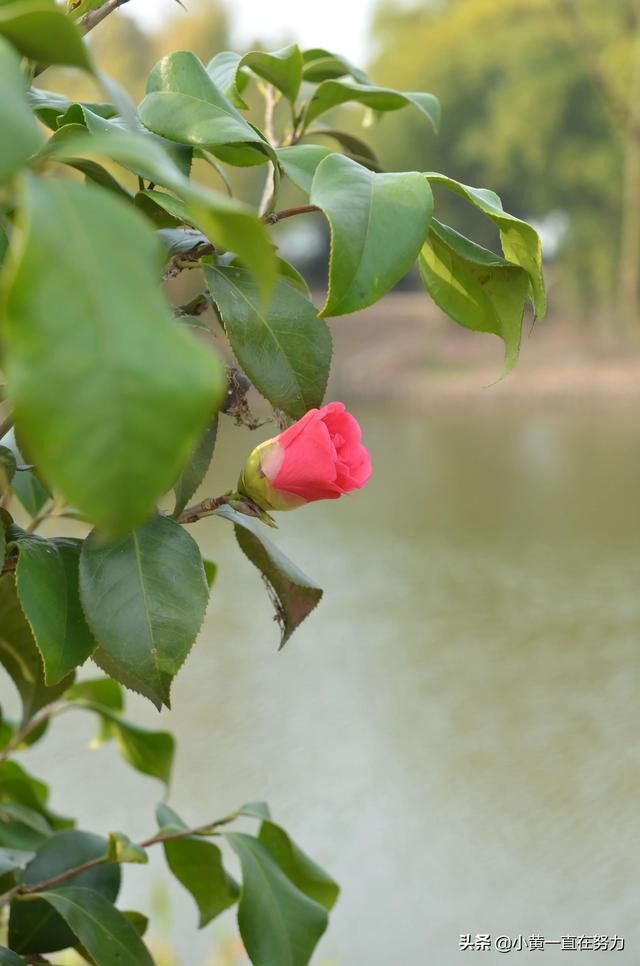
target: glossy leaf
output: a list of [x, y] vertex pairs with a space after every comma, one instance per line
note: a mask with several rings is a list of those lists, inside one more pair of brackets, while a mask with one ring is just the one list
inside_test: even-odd
[[238, 915], [238, 923], [244, 944], [254, 966], [305, 966], [310, 960], [316, 945], [326, 928], [328, 919], [326, 908], [309, 898], [294, 885], [276, 863], [266, 846], [256, 838], [242, 833], [226, 833], [225, 837], [240, 859], [242, 870], [242, 885]]
[[276, 149], [277, 157], [283, 171], [291, 181], [308, 195], [310, 193], [313, 180], [317, 167], [325, 158], [334, 153], [326, 146], [311, 144], [299, 144], [293, 146]]
[[[37, 899], [27, 902], [14, 902], [11, 907], [9, 925], [9, 942], [11, 947], [21, 953], [45, 953], [63, 949], [75, 943], [74, 933], [59, 915], [55, 915], [45, 902]], [[21, 882], [28, 884], [39, 883], [106, 854], [108, 846], [107, 840], [101, 836], [78, 830], [69, 830], [56, 833], [43, 844], [21, 877]], [[119, 865], [105, 863], [71, 877], [65, 881], [65, 886], [71, 888], [80, 887], [98, 892], [106, 904], [114, 902], [119, 892], [121, 877]]]
[[67, 701], [86, 701], [98, 704], [112, 711], [121, 711], [124, 706], [124, 701], [121, 687], [117, 682], [107, 678], [95, 678], [76, 682], [65, 695]]
[[200, 228], [217, 247], [236, 252], [255, 277], [260, 289], [262, 300], [267, 297], [276, 276], [275, 256], [267, 229], [250, 207], [185, 178], [158, 143], [139, 135], [118, 131], [91, 137], [86, 136], [64, 143], [52, 155], [60, 159], [79, 155], [83, 157], [107, 156], [152, 182], [164, 185], [180, 197], [175, 200], [165, 193], [146, 191], [147, 195], [179, 218]]
[[298, 889], [310, 898], [330, 910], [337, 900], [340, 891], [337, 883], [296, 845], [285, 830], [271, 821], [263, 821], [258, 838], [268, 850], [278, 865]]
[[215, 511], [216, 515], [228, 520], [234, 524], [236, 537], [243, 552], [262, 574], [275, 607], [276, 615], [281, 631], [281, 649], [299, 625], [318, 604], [322, 596], [323, 591], [315, 585], [269, 540], [264, 536], [261, 524], [253, 518], [240, 513], [228, 506], [224, 505]]
[[218, 421], [217, 415], [211, 422], [193, 452], [183, 472], [174, 487], [176, 501], [173, 515], [177, 517], [187, 505], [203, 481], [208, 471], [212, 459], [216, 441]]
[[331, 357], [331, 336], [325, 322], [319, 318], [315, 306], [287, 281], [279, 279], [267, 310], [261, 308], [256, 284], [246, 271], [231, 267], [206, 266], [205, 273], [209, 290], [222, 319], [225, 331], [238, 362], [253, 384], [271, 403], [295, 418], [299, 418], [309, 409], [321, 405], [327, 382]]
[[[31, 176], [27, 181], [22, 243], [7, 278], [6, 363], [7, 382], [19, 427], [39, 467], [78, 509], [108, 531], [123, 531], [137, 524], [150, 513], [157, 498], [173, 484], [224, 391], [224, 371], [219, 358], [176, 325], [156, 283], [161, 263], [159, 242], [140, 216], [103, 190], [55, 179], [46, 182]], [[59, 278], [65, 278], [64, 299], [60, 295]], [[42, 271], [43, 267], [55, 263], [57, 272]]]
[[503, 211], [501, 199], [492, 190], [470, 187], [440, 174], [429, 172], [426, 176], [431, 183], [441, 185], [465, 198], [492, 220], [498, 226], [504, 256], [508, 261], [520, 266], [527, 272], [530, 282], [531, 294], [537, 318], [542, 319], [546, 312], [546, 298], [542, 266], [542, 257], [541, 242], [536, 230], [529, 224]]
[[45, 683], [42, 658], [20, 605], [16, 589], [15, 576], [10, 573], [0, 576], [0, 662], [13, 681], [21, 697], [23, 713], [22, 717], [23, 723], [29, 721], [39, 710], [59, 698], [73, 681], [73, 674], [68, 675], [53, 687], [48, 687]]
[[22, 533], [16, 542], [19, 551], [16, 575], [18, 596], [44, 664], [45, 683], [49, 686], [58, 684], [71, 671], [85, 661], [97, 645], [84, 617], [79, 597], [78, 574], [81, 541], [68, 538], [43, 539], [37, 535]]
[[363, 84], [369, 83], [366, 74], [341, 55], [333, 53], [323, 48], [311, 48], [303, 52], [304, 68], [303, 72], [304, 80], [314, 83], [318, 83], [325, 80], [335, 79], [349, 75], [356, 81]]
[[91, 70], [91, 64], [80, 34], [69, 18], [64, 13], [52, 0], [18, 0], [18, 2], [0, 6], [0, 34], [12, 43], [24, 56], [43, 64], [59, 64]]
[[398, 110], [408, 105], [415, 106], [430, 122], [434, 130], [438, 129], [440, 118], [440, 105], [436, 97], [432, 94], [416, 92], [400, 92], [386, 88], [344, 80], [326, 80], [320, 84], [305, 110], [305, 126], [309, 125], [313, 120], [336, 106], [349, 102], [357, 102], [377, 111], [385, 112]]
[[[171, 519], [159, 516], [124, 538], [105, 543], [95, 531], [84, 542], [80, 564], [80, 583], [82, 603], [90, 626], [106, 660], [107, 672], [126, 686], [142, 692], [159, 707], [163, 704], [169, 705], [171, 682], [185, 659], [201, 627], [208, 599], [208, 588], [199, 548], [189, 533]], [[118, 668], [123, 668], [125, 676], [118, 674]]]
[[496, 334], [505, 343], [505, 361], [503, 375], [511, 370], [518, 358], [522, 322], [529, 291], [529, 278], [522, 268], [473, 243], [450, 228], [434, 220], [428, 239], [420, 255], [420, 273], [426, 289], [439, 307], [456, 321], [469, 329]]
[[111, 104], [106, 103], [84, 102], [71, 101], [66, 97], [58, 93], [34, 87], [30, 87], [27, 95], [31, 107], [43, 124], [54, 131], [59, 125], [59, 119], [64, 116], [70, 107], [77, 103], [80, 107], [89, 109], [93, 113], [105, 118], [117, 116], [117, 109]]
[[70, 886], [36, 894], [36, 901], [48, 903], [66, 923], [69, 930], [73, 933], [99, 966], [154, 966], [152, 959], [133, 924], [100, 893], [86, 887]]
[[[170, 140], [200, 148], [205, 148], [225, 160], [234, 156], [237, 164], [266, 162], [271, 152], [267, 143], [224, 96], [214, 83], [202, 64], [194, 54], [185, 51], [172, 54], [160, 61], [149, 75], [146, 95], [139, 108], [140, 121], [150, 130]], [[234, 145], [235, 155], [224, 152], [224, 146]]]
[[377, 174], [340, 155], [332, 155], [321, 162], [316, 171], [309, 200], [325, 212], [331, 227], [332, 241], [329, 271], [329, 290], [322, 314], [326, 316], [339, 315], [356, 311], [378, 300], [409, 271], [416, 259], [427, 235], [433, 204], [431, 191], [424, 177], [417, 173]]
[[[26, 84], [19, 57], [7, 41], [0, 37], [0, 87], [2, 94], [0, 101], [0, 130], [2, 134], [0, 141], [0, 185], [18, 170], [29, 157], [37, 151], [41, 138], [26, 97]], [[2, 14], [0, 8], [0, 24]]]
[[246, 72], [238, 70], [238, 65], [241, 59], [241, 55], [233, 51], [219, 51], [207, 65], [206, 70], [215, 85], [236, 108], [249, 109], [242, 97], [242, 92], [249, 82], [249, 76]]
[[290, 101], [294, 102], [298, 94], [302, 78], [303, 59], [300, 50], [295, 43], [272, 53], [253, 51], [246, 54], [239, 61], [238, 68], [247, 67], [276, 88]]
[[[200, 836], [186, 836], [163, 842], [165, 856], [171, 872], [192, 896], [199, 910], [199, 929], [204, 926], [237, 901], [239, 889], [237, 884], [224, 868], [220, 849], [213, 843]], [[164, 805], [160, 805], [157, 810], [158, 823], [162, 831], [184, 831], [188, 826], [170, 809]]]

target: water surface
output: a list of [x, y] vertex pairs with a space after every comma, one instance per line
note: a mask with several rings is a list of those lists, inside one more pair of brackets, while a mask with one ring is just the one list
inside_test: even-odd
[[[473, 956], [458, 950], [459, 934], [625, 935], [628, 947], [605, 961], [640, 962], [640, 841], [637, 818], [640, 795], [639, 629], [640, 625], [640, 455], [637, 413], [630, 407], [469, 405], [418, 414], [362, 413], [376, 471], [369, 488], [353, 497], [282, 515], [276, 541], [327, 592], [320, 607], [279, 655], [270, 605], [257, 574], [235, 547], [231, 529], [223, 520], [202, 521], [193, 531], [220, 569], [203, 633], [175, 684], [172, 716], [158, 715], [137, 698], [130, 702], [132, 718], [172, 727], [180, 740], [171, 803], [189, 823], [214, 818], [245, 801], [263, 797], [299, 842], [337, 877], [344, 891], [313, 962], [341, 966], [454, 966]], [[45, 777], [61, 769], [68, 783], [55, 791], [54, 806], [78, 813], [84, 826], [144, 837], [153, 827], [153, 805], [160, 795], [158, 784], [126, 769], [112, 748], [85, 751], [93, 724], [77, 713], [54, 724], [52, 739], [23, 756], [24, 764]], [[234, 933], [233, 916], [196, 935], [192, 901], [177, 888], [171, 892], [172, 927], [182, 966], [210, 963], [216, 939]], [[253, 435], [224, 431], [214, 471], [203, 492], [218, 493], [232, 484]], [[148, 872], [129, 867], [125, 901], [149, 909]], [[557, 946], [545, 952], [548, 966], [566, 961]], [[603, 961], [603, 954], [582, 952], [580, 965]], [[493, 951], [482, 962], [504, 961]]]

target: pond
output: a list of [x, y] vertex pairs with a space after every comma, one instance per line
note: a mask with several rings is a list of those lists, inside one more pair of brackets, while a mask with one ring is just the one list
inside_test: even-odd
[[[617, 934], [627, 941], [615, 962], [637, 963], [639, 944], [640, 661], [640, 453], [637, 412], [630, 406], [472, 404], [415, 413], [366, 411], [360, 414], [376, 471], [369, 488], [346, 499], [279, 515], [278, 545], [325, 588], [326, 598], [280, 654], [269, 602], [257, 573], [235, 547], [231, 528], [222, 520], [204, 520], [194, 529], [204, 550], [220, 565], [205, 628], [173, 690], [173, 713], [160, 716], [138, 698], [129, 700], [130, 716], [144, 724], [172, 727], [180, 742], [170, 803], [189, 823], [212, 819], [248, 800], [264, 798], [304, 849], [335, 875], [344, 890], [314, 961], [319, 966], [448, 966], [469, 960], [459, 948], [459, 934], [563, 936]], [[67, 781], [54, 795], [54, 806], [80, 815], [82, 825], [143, 837], [154, 829], [153, 808], [161, 793], [158, 783], [128, 770], [111, 747], [86, 752], [94, 723], [78, 713], [55, 722], [50, 740], [22, 756], [25, 766], [47, 777], [60, 767]], [[216, 943], [235, 933], [232, 915], [196, 934], [196, 908], [178, 886], [170, 890], [167, 929], [183, 966], [229, 962], [215, 957]], [[230, 487], [255, 436], [226, 428], [206, 494]], [[128, 866], [125, 905], [151, 906], [148, 871]], [[546, 963], [564, 962], [557, 945], [548, 947]], [[580, 965], [602, 960], [597, 953], [582, 952]]]

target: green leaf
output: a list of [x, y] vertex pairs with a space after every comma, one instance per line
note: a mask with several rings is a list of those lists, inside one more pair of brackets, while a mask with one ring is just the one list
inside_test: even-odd
[[193, 452], [182, 474], [174, 486], [176, 500], [173, 515], [177, 518], [187, 505], [203, 481], [210, 466], [216, 441], [218, 421], [217, 415], [211, 422]]
[[57, 64], [82, 68], [92, 72], [91, 64], [80, 34], [72, 22], [52, 0], [20, 0], [6, 5], [0, 5], [0, 36], [6, 37], [24, 56], [43, 64]]
[[[75, 943], [74, 933], [69, 929], [64, 920], [43, 902], [38, 898], [28, 902], [15, 902], [11, 905], [9, 925], [9, 945], [19, 953], [45, 953], [67, 948]], [[51, 836], [39, 849], [34, 859], [27, 867], [20, 881], [28, 885], [40, 883], [89, 861], [103, 857], [107, 853], [108, 841], [101, 836], [78, 830], [66, 830]], [[119, 892], [121, 877], [119, 865], [104, 863], [71, 877], [65, 882], [70, 888], [83, 887], [99, 893], [106, 904], [114, 902]], [[41, 893], [41, 899], [45, 898], [51, 893]]]
[[528, 273], [536, 318], [543, 319], [546, 312], [546, 298], [542, 266], [542, 254], [540, 238], [534, 228], [527, 223], [503, 211], [501, 199], [492, 190], [470, 187], [440, 174], [430, 172], [425, 175], [431, 183], [441, 185], [465, 198], [492, 220], [499, 228], [503, 254], [508, 261], [520, 266]]
[[268, 803], [263, 801], [246, 802], [238, 811], [238, 815], [255, 818], [265, 821], [269, 821], [271, 818], [271, 812]]
[[69, 701], [86, 701], [98, 704], [112, 711], [121, 711], [124, 706], [124, 701], [121, 687], [117, 682], [107, 678], [95, 678], [75, 683], [67, 692], [65, 698]]
[[0, 801], [0, 845], [9, 848], [32, 851], [37, 850], [52, 833], [53, 829], [44, 817], [37, 811], [16, 803]]
[[493, 333], [503, 340], [505, 348], [504, 376], [512, 369], [518, 358], [523, 317], [529, 291], [529, 278], [522, 268], [473, 243], [450, 228], [434, 220], [427, 240], [420, 255], [420, 273], [426, 289], [439, 307], [458, 323], [472, 330]]
[[433, 204], [431, 191], [424, 177], [417, 173], [377, 174], [340, 155], [332, 155], [321, 162], [315, 173], [309, 201], [322, 209], [329, 220], [332, 237], [328, 296], [321, 314], [326, 316], [339, 315], [356, 311], [376, 301], [396, 284], [411, 268], [427, 235]]
[[[41, 139], [26, 97], [26, 84], [17, 53], [4, 39], [0, 38], [0, 88], [2, 92], [0, 103], [0, 128], [2, 135], [0, 142], [0, 184], [12, 176], [39, 147]], [[2, 14], [0, 9], [0, 24]]]
[[115, 738], [122, 756], [133, 768], [142, 773], [157, 778], [169, 786], [175, 752], [175, 740], [169, 732], [159, 731], [150, 731], [126, 721], [104, 708], [96, 706], [91, 709], [96, 711], [107, 724], [110, 734]]
[[[184, 661], [201, 627], [208, 600], [208, 587], [199, 549], [192, 537], [177, 522], [158, 515], [142, 527], [121, 539], [105, 542], [95, 530], [84, 543], [80, 563], [80, 585], [82, 602], [88, 622], [107, 659], [108, 673], [127, 686], [139, 690], [158, 706], [169, 703], [171, 682]], [[124, 669], [126, 679], [118, 673], [112, 673], [111, 667]]]
[[286, 643], [299, 625], [317, 605], [322, 597], [323, 591], [315, 585], [273, 544], [263, 534], [260, 524], [253, 518], [238, 512], [227, 505], [223, 505], [215, 511], [215, 515], [223, 517], [234, 524], [236, 537], [240, 547], [248, 558], [261, 573], [266, 584], [276, 611], [276, 617], [281, 630], [280, 649]]
[[[22, 470], [14, 475], [12, 482], [12, 490], [26, 511], [31, 517], [35, 517], [42, 509], [51, 496], [35, 472], [28, 470]], [[23, 465], [26, 461], [16, 442], [13, 428], [2, 440], [2, 444], [12, 452], [17, 463]]]
[[216, 563], [212, 561], [203, 558], [203, 563], [209, 589], [213, 586], [217, 575], [218, 567]]
[[24, 869], [29, 862], [34, 858], [35, 853], [31, 851], [12, 849], [0, 847], [0, 877], [7, 872]]
[[380, 164], [377, 155], [365, 141], [349, 133], [327, 128], [312, 128], [306, 132], [306, 137], [327, 137], [337, 141], [349, 157], [374, 171], [380, 171]]
[[414, 105], [429, 121], [436, 132], [440, 121], [440, 105], [437, 98], [433, 94], [414, 92], [400, 92], [390, 89], [355, 82], [340, 80], [325, 80], [319, 86], [307, 106], [305, 113], [305, 128], [309, 125], [314, 119], [338, 105], [348, 102], [357, 102], [377, 111], [385, 112], [398, 110], [408, 105]]
[[[70, 930], [100, 966], [154, 966], [152, 959], [133, 924], [102, 895], [90, 888], [66, 886], [35, 895], [36, 900], [48, 903], [65, 922]], [[22, 903], [27, 906], [30, 898]]]
[[85, 157], [105, 155], [152, 182], [162, 184], [178, 195], [180, 200], [174, 199], [163, 193], [149, 191], [145, 194], [182, 220], [199, 227], [216, 246], [237, 253], [256, 278], [263, 300], [268, 296], [276, 275], [275, 256], [266, 226], [249, 206], [195, 183], [184, 177], [158, 143], [139, 135], [118, 131], [91, 137], [85, 136], [73, 142], [66, 142], [51, 155], [62, 160], [72, 155]]
[[243, 99], [241, 95], [249, 82], [249, 76], [246, 72], [238, 70], [238, 65], [241, 59], [241, 55], [232, 51], [221, 51], [215, 55], [207, 65], [206, 70], [214, 84], [235, 107], [241, 109], [248, 109], [248, 105]]
[[319, 318], [315, 306], [287, 281], [280, 277], [267, 310], [261, 308], [256, 284], [245, 270], [206, 265], [205, 274], [209, 290], [221, 316], [227, 336], [238, 362], [253, 384], [271, 403], [297, 419], [309, 409], [321, 405], [327, 382], [331, 357], [331, 336], [325, 322]]
[[308, 195], [310, 193], [313, 180], [317, 167], [325, 158], [334, 153], [330, 149], [321, 145], [299, 144], [293, 146], [276, 149], [278, 160], [283, 171], [291, 181]]
[[16, 763], [12, 761], [5, 761], [2, 765], [2, 778], [4, 785], [2, 792], [3, 799], [0, 803], [0, 813], [4, 820], [8, 817], [26, 826], [47, 839], [53, 831], [50, 824], [39, 809], [44, 809], [44, 803], [33, 802], [29, 805], [23, 805], [21, 801], [5, 801], [5, 796], [11, 798], [23, 796], [28, 799], [29, 795], [25, 794], [25, 786], [20, 787], [20, 775], [18, 779], [10, 766], [16, 767]]
[[73, 681], [73, 674], [68, 675], [53, 687], [48, 687], [45, 683], [42, 658], [33, 637], [28, 623], [21, 608], [16, 589], [15, 575], [8, 573], [0, 576], [0, 661], [13, 681], [21, 697], [23, 710], [22, 722], [26, 723], [42, 708], [54, 701], [63, 694]]
[[79, 561], [82, 541], [69, 538], [44, 539], [36, 535], [23, 533], [15, 543], [19, 551], [16, 577], [18, 596], [44, 664], [45, 683], [49, 686], [56, 685], [76, 667], [82, 664], [97, 646], [85, 619], [80, 602], [78, 580]]
[[54, 130], [59, 126], [59, 119], [64, 116], [70, 107], [75, 104], [88, 109], [93, 113], [105, 118], [110, 118], [117, 115], [118, 111], [112, 104], [89, 102], [80, 102], [72, 101], [63, 95], [47, 90], [31, 87], [27, 94], [30, 105], [37, 116], [49, 129]]
[[[210, 150], [214, 154], [230, 163], [251, 164], [266, 162], [273, 153], [268, 144], [225, 97], [216, 86], [198, 58], [190, 52], [177, 52], [166, 57], [157, 64], [149, 76], [146, 95], [139, 108], [139, 118], [149, 130], [172, 141]], [[227, 145], [233, 145], [233, 153], [223, 150]]]
[[0, 947], [0, 966], [24, 966], [24, 962], [22, 958], [6, 947]]
[[287, 99], [293, 103], [297, 97], [302, 79], [303, 58], [296, 43], [271, 53], [267, 53], [260, 51], [253, 51], [246, 54], [239, 61], [238, 68], [247, 67], [259, 76], [278, 89]]
[[125, 834], [118, 832], [110, 832], [108, 839], [107, 857], [110, 861], [118, 863], [148, 864], [148, 855], [144, 848], [132, 842]]
[[[13, 801], [41, 813], [45, 810], [49, 792], [48, 786], [28, 773], [16, 762], [10, 759], [0, 763], [0, 799]], [[45, 818], [45, 826], [39, 820], [37, 827], [46, 832], [48, 823]], [[20, 818], [28, 823], [28, 818], [15, 813]]]
[[[142, 521], [179, 474], [225, 389], [224, 370], [219, 358], [177, 326], [156, 282], [162, 260], [159, 242], [142, 217], [103, 190], [58, 179], [42, 180], [30, 176], [26, 185], [22, 245], [5, 280], [8, 290], [5, 330], [7, 384], [15, 409], [16, 421], [39, 467], [78, 509], [109, 532], [124, 531]], [[63, 299], [58, 285], [61, 277], [65, 279]], [[56, 272], [44, 271], [55, 262]]]
[[322, 48], [314, 48], [303, 51], [304, 66], [303, 75], [305, 81], [316, 83], [326, 80], [335, 79], [348, 75], [361, 84], [369, 84], [366, 74], [352, 64], [346, 58]]
[[[168, 866], [173, 874], [194, 899], [199, 911], [199, 929], [204, 926], [237, 901], [239, 888], [237, 884], [224, 868], [220, 848], [202, 837], [193, 835], [164, 841], [163, 846]], [[156, 812], [158, 823], [162, 831], [182, 831], [187, 829], [186, 825], [167, 805], [160, 805]]]
[[311, 899], [330, 910], [336, 902], [340, 890], [336, 882], [295, 844], [284, 829], [270, 821], [263, 821], [258, 838], [268, 850], [275, 861], [297, 888]]
[[239, 857], [242, 869], [242, 888], [238, 913], [239, 929], [253, 966], [305, 966], [310, 960], [316, 945], [326, 928], [328, 920], [326, 909], [302, 893], [287, 877], [277, 864], [264, 844], [252, 836], [241, 833], [226, 833], [225, 837]]

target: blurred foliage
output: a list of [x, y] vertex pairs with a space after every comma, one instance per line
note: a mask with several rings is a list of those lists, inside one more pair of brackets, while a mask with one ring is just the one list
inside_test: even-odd
[[[403, 90], [431, 90], [442, 100], [442, 129], [436, 138], [410, 111], [386, 116], [374, 135], [384, 167], [446, 170], [461, 181], [474, 185], [490, 184], [499, 192], [508, 211], [539, 220], [560, 209], [569, 215], [569, 229], [558, 253], [556, 308], [594, 311], [595, 316], [614, 303], [621, 216], [625, 204], [622, 190], [625, 143], [624, 121], [613, 112], [600, 82], [603, 78], [613, 98], [627, 109], [635, 39], [634, 0], [577, 0], [573, 6], [563, 0], [449, 0], [422, 2], [410, 9], [399, 10], [397, 2], [388, 0], [379, 6], [374, 25], [376, 55], [369, 74], [379, 83], [391, 83]], [[446, 198], [439, 203], [450, 207], [443, 219], [485, 243], [492, 243], [485, 224], [470, 223], [469, 212]]]

